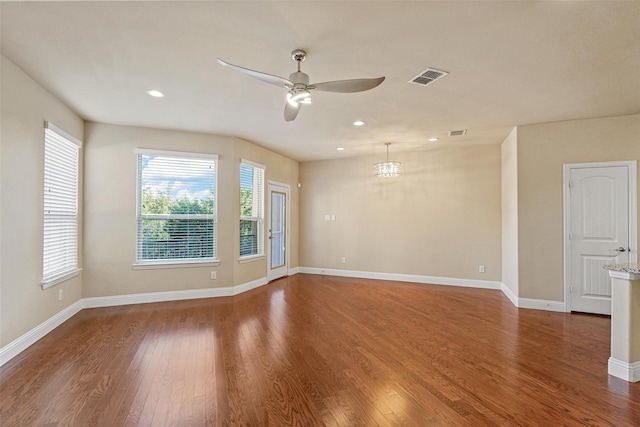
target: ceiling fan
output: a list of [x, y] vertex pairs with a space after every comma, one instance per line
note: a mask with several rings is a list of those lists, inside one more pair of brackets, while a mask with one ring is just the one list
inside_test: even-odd
[[284, 113], [284, 117], [285, 121], [293, 121], [297, 116], [302, 104], [311, 104], [311, 92], [314, 90], [330, 92], [347, 93], [361, 92], [375, 88], [383, 82], [385, 77], [362, 79], [356, 79], [333, 81], [309, 84], [309, 75], [300, 71], [300, 65], [305, 59], [307, 54], [304, 50], [296, 49], [291, 52], [292, 59], [297, 62], [297, 71], [289, 75], [289, 79], [244, 68], [226, 62], [218, 58], [217, 61], [222, 65], [249, 76], [276, 86], [282, 87], [288, 90]]

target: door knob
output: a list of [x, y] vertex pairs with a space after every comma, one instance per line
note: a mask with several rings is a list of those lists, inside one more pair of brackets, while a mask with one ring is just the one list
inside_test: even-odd
[[627, 250], [623, 247], [619, 247], [619, 248], [613, 250], [621, 252], [625, 252]]

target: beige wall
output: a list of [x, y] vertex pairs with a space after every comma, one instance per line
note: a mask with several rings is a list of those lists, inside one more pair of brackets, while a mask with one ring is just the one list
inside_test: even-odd
[[[83, 140], [83, 121], [61, 102], [43, 88], [2, 55], [1, 64], [1, 90], [2, 94], [0, 119], [1, 123], [1, 199], [0, 228], [1, 232], [0, 301], [0, 347], [4, 346], [75, 302], [81, 298], [83, 274], [42, 291], [43, 203], [44, 121], [49, 121], [80, 140]], [[63, 289], [63, 301], [58, 301], [58, 292]]]
[[[86, 123], [85, 174], [85, 279], [83, 293], [85, 297], [91, 297], [233, 286], [266, 277], [266, 262], [262, 260], [239, 264], [239, 190], [239, 163], [241, 157], [266, 165], [268, 178], [292, 184], [297, 182], [297, 163], [246, 141], [234, 138], [203, 134], [92, 123]], [[136, 148], [218, 154], [218, 250], [219, 266], [134, 270], [136, 221]], [[292, 240], [292, 265], [297, 266], [297, 245]], [[214, 282], [210, 278], [210, 271], [217, 271], [217, 278]], [[297, 204], [297, 198], [291, 205]], [[295, 230], [297, 236], [297, 220]]]
[[[239, 162], [242, 157], [267, 166], [266, 179], [291, 185], [291, 267], [299, 266], [496, 281], [503, 281], [518, 297], [563, 301], [562, 228], [562, 170], [565, 163], [640, 160], [640, 115], [519, 126], [502, 145], [392, 154], [392, 158], [403, 161], [404, 173], [400, 179], [375, 179], [372, 167], [382, 156], [298, 163], [246, 141], [230, 137], [82, 122], [82, 119], [3, 56], [1, 72], [1, 135], [0, 299], [0, 346], [4, 346], [82, 298], [239, 285], [265, 276], [266, 260], [238, 264]], [[135, 257], [135, 196], [136, 166], [135, 147], [219, 154], [219, 266], [149, 270], [132, 270]], [[82, 275], [46, 290], [41, 290], [42, 262], [43, 148], [45, 119], [84, 141], [84, 181], [81, 238]], [[212, 269], [219, 273], [216, 281], [209, 280]], [[479, 264], [486, 265], [486, 274], [478, 273]], [[325, 215], [335, 215], [336, 221], [325, 221]], [[65, 296], [59, 303], [57, 295], [61, 288]]]
[[[298, 163], [249, 142], [229, 137], [92, 123], [85, 124], [82, 119], [2, 55], [1, 149], [0, 154], [1, 187], [0, 250], [2, 254], [0, 268], [0, 347], [4, 346], [84, 297], [104, 296], [230, 286], [266, 277], [266, 261], [238, 264], [239, 178], [239, 159], [244, 158], [264, 164], [267, 168], [266, 178], [288, 184], [292, 187], [291, 268], [298, 266], [298, 197], [296, 185], [298, 181]], [[135, 257], [135, 200], [136, 160], [134, 149], [138, 148], [215, 153], [219, 154], [219, 266], [152, 270], [132, 270]], [[42, 266], [44, 121], [50, 121], [85, 143], [81, 152], [81, 209], [80, 258], [83, 269], [80, 275], [46, 290], [41, 290]], [[213, 269], [219, 274], [216, 281], [210, 281], [210, 273]], [[58, 301], [58, 290], [63, 290], [63, 301]]]
[[520, 126], [517, 133], [518, 179], [518, 195], [519, 297], [560, 301], [564, 300], [563, 266], [563, 164], [631, 160], [640, 160], [640, 115], [590, 119]]
[[[231, 286], [233, 282], [233, 255], [226, 247], [233, 237], [233, 229], [227, 225], [233, 223], [234, 211], [232, 204], [235, 195], [232, 190], [235, 179], [233, 164], [233, 138], [202, 134], [92, 123], [86, 123], [85, 135], [85, 280], [83, 292], [85, 297], [105, 296]], [[134, 270], [136, 234], [136, 148], [219, 154], [218, 189], [218, 255], [221, 264], [216, 267], [195, 267], [168, 269]], [[210, 271], [217, 271], [217, 281], [210, 280]]]
[[[396, 179], [379, 179], [373, 175], [373, 163], [383, 160], [382, 156], [310, 162], [300, 164], [300, 266], [310, 267], [497, 281], [501, 280], [501, 229], [500, 146], [485, 146], [460, 149], [452, 149], [392, 154], [390, 158], [403, 162], [404, 175]], [[336, 221], [325, 221], [325, 215], [336, 215]], [[478, 273], [479, 264], [486, 265], [486, 273]], [[346, 257], [346, 264], [341, 264], [341, 257]]]
[[519, 295], [518, 282], [518, 187], [517, 175], [518, 171], [517, 166], [518, 157], [517, 144], [518, 131], [515, 127], [509, 135], [501, 145], [501, 162], [502, 226], [502, 281], [516, 297]]

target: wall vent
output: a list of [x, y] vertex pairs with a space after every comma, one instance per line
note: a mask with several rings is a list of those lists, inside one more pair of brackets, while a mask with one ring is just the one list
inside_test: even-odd
[[409, 79], [409, 83], [411, 83], [426, 86], [431, 84], [440, 79], [448, 74], [448, 72], [434, 69], [428, 68], [422, 72], [410, 80]]
[[467, 130], [465, 129], [461, 130], [455, 130], [449, 131], [448, 135], [451, 136], [462, 136], [466, 134]]

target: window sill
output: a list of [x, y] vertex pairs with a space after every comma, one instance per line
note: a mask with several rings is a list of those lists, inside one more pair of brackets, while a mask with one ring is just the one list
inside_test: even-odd
[[182, 268], [205, 267], [215, 267], [220, 265], [219, 259], [214, 261], [196, 261], [174, 262], [152, 263], [133, 264], [132, 269], [135, 270], [165, 269]]
[[252, 262], [264, 259], [267, 257], [264, 255], [249, 255], [251, 256], [246, 256], [239, 258], [238, 263], [240, 263], [240, 264]]
[[79, 275], [81, 270], [80, 268], [68, 272], [45, 280], [40, 284], [43, 290], [54, 286], [70, 279]]

